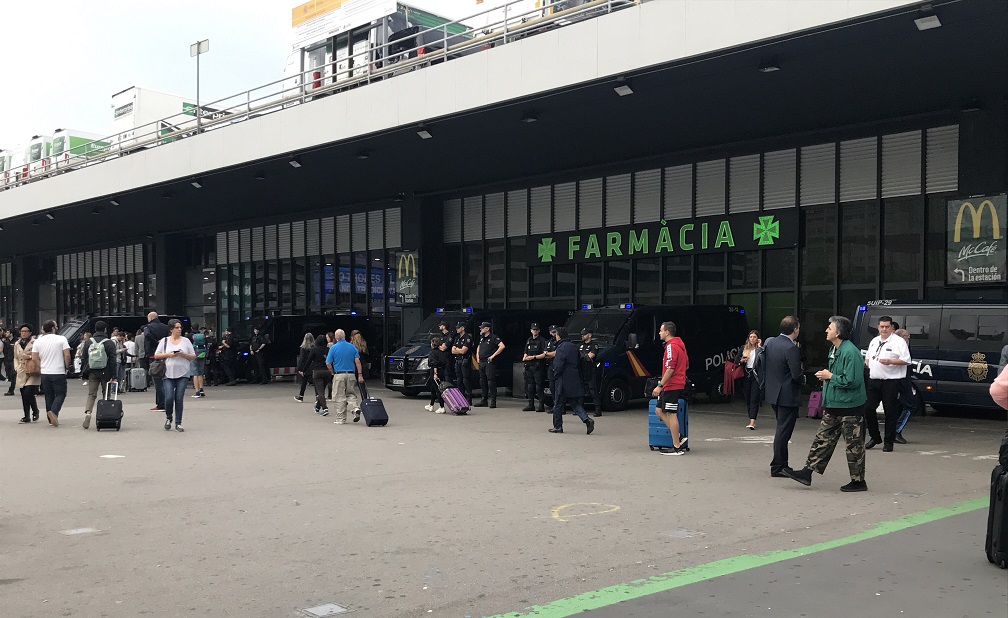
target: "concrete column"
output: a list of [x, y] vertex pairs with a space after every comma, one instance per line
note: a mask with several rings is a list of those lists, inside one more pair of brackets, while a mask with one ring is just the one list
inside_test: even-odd
[[427, 315], [433, 312], [437, 306], [443, 305], [444, 291], [444, 260], [442, 232], [442, 200], [431, 198], [418, 198], [402, 202], [401, 210], [402, 240], [404, 249], [419, 250], [420, 260], [420, 285], [421, 307], [402, 308], [403, 339], [413, 333]]
[[41, 259], [35, 256], [15, 257], [12, 263], [13, 273], [14, 301], [14, 316], [17, 322], [31, 322], [37, 330], [40, 325], [40, 289], [42, 268]]
[[999, 103], [994, 96], [980, 101], [980, 111], [964, 112], [960, 120], [959, 157], [959, 195], [989, 195], [1004, 192], [1008, 187], [1008, 114], [1003, 103]]

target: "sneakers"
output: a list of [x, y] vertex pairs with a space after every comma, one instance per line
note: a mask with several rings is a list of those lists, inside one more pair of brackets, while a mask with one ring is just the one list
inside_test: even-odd
[[785, 469], [784, 472], [788, 477], [806, 486], [811, 486], [812, 482], [812, 469], [806, 467], [801, 470], [797, 471], [789, 469]]
[[681, 448], [671, 447], [667, 447], [663, 449], [659, 449], [659, 454], [662, 455], [676, 456], [680, 456], [685, 454], [685, 450]]
[[549, 433], [555, 433], [560, 434], [564, 433], [562, 428], [551, 428], [547, 431], [549, 431]]
[[866, 482], [862, 480], [863, 481], [852, 481], [845, 485], [840, 488], [842, 492], [856, 492], [867, 491], [867, 487]]
[[192, 398], [199, 398], [202, 396], [200, 392], [198, 390], [196, 393], [192, 395]]
[[47, 416], [50, 424], [55, 427], [59, 427], [59, 423], [58, 416], [51, 411], [47, 411]]
[[320, 409], [317, 404], [314, 408], [314, 412], [315, 414], [319, 414], [320, 413]]
[[322, 417], [328, 416], [329, 412], [327, 408], [324, 408], [319, 412], [320, 416], [324, 416]]
[[295, 394], [294, 399], [299, 402], [303, 402], [303, 396], [297, 395], [296, 396]]
[[[437, 414], [445, 414], [446, 412], [445, 408], [443, 406], [441, 407], [440, 407], [434, 411]], [[356, 415], [354, 420], [355, 422], [357, 421], [357, 417]]]
[[521, 411], [533, 411], [535, 410], [535, 406], [532, 404], [530, 404], [521, 409], [523, 410]]
[[594, 430], [595, 426], [595, 422], [592, 418], [588, 417], [585, 423], [587, 431], [587, 435], [590, 435]]
[[424, 406], [425, 410], [426, 410], [430, 412], [434, 409], [432, 404], [427, 404]]
[[92, 415], [90, 412], [86, 412], [85, 417], [83, 423], [83, 428], [88, 430], [91, 422]]
[[756, 428], [757, 427], [753, 424], [749, 424], [744, 427], [750, 430], [755, 430]]
[[178, 432], [184, 432], [184, 427], [183, 429], [182, 425], [175, 425], [175, 431]]
[[166, 420], [164, 424], [164, 429], [167, 430], [171, 430], [171, 427], [172, 423], [171, 419], [166, 419]]
[[[361, 413], [359, 409], [354, 411], [354, 415], [353, 420], [354, 423], [359, 422], [361, 415]], [[443, 407], [442, 409], [442, 414], [443, 412]]]
[[164, 409], [163, 407], [155, 406], [151, 408], [150, 407], [150, 411], [164, 411]]
[[340, 425], [345, 424], [345, 419], [339, 419], [335, 421], [334, 422], [334, 423]]
[[28, 417], [24, 417], [19, 420], [19, 423], [22, 423], [26, 424], [31, 423], [31, 419]]
[[901, 434], [901, 432], [897, 432], [895, 435], [894, 439], [895, 443], [903, 444], [907, 443], [905, 439]]

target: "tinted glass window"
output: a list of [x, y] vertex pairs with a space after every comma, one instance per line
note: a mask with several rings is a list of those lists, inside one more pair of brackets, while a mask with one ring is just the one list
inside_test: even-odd
[[947, 333], [954, 341], [968, 341], [977, 339], [977, 328], [978, 320], [976, 315], [960, 315], [951, 315], [948, 324]]
[[654, 314], [641, 314], [637, 318], [634, 331], [637, 335], [639, 344], [650, 343], [656, 341], [658, 337], [657, 332], [658, 326], [655, 322]]
[[614, 341], [616, 336], [629, 317], [631, 313], [620, 311], [580, 311], [573, 314], [566, 326], [569, 336], [578, 335], [583, 328], [590, 327], [593, 331], [593, 338], [601, 345], [611, 345]]
[[1008, 330], [1008, 316], [984, 315], [979, 316], [977, 331], [977, 338], [982, 341], [1004, 342], [1006, 337], [1006, 330]]
[[937, 345], [937, 326], [940, 313], [938, 309], [932, 310], [915, 310], [916, 314], [910, 314], [906, 315], [903, 327], [910, 333], [910, 345], [920, 345], [924, 344]]

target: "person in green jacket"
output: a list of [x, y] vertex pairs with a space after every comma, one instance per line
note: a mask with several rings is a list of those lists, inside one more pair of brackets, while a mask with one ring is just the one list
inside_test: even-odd
[[846, 452], [851, 482], [841, 487], [842, 492], [868, 491], [865, 479], [865, 443], [862, 419], [864, 405], [867, 399], [864, 381], [864, 361], [857, 347], [848, 340], [853, 326], [848, 318], [841, 316], [832, 316], [826, 331], [826, 338], [833, 346], [828, 358], [828, 367], [816, 373], [816, 377], [823, 382], [823, 416], [819, 430], [812, 444], [805, 467], [801, 471], [785, 470], [785, 474], [806, 486], [810, 486], [813, 470], [823, 475], [842, 433], [846, 443]]

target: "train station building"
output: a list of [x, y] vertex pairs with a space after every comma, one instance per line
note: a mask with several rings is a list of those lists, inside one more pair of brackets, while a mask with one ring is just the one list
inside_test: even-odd
[[[868, 300], [1008, 300], [1005, 269], [1008, 173], [1008, 3], [973, 0], [918, 2], [816, 2], [650, 0], [399, 76], [281, 108], [167, 144], [0, 191], [0, 314], [7, 323], [157, 310], [221, 328], [250, 316], [330, 311], [372, 316], [389, 350], [435, 307], [578, 308], [583, 305], [736, 303], [745, 307], [750, 325], [770, 334], [784, 315], [795, 314], [815, 332], [834, 313], [849, 315]], [[415, 282], [418, 295], [401, 294]]]

